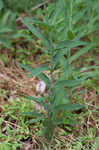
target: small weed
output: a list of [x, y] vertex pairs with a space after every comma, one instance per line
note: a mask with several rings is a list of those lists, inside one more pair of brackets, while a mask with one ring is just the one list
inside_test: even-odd
[[[38, 9], [35, 11], [31, 7], [32, 5], [29, 0], [22, 0], [18, 4], [16, 0], [8, 3], [6, 0], [0, 0], [0, 18], [1, 16], [0, 25], [0, 47], [2, 51], [4, 48], [1, 44], [10, 49], [5, 50], [5, 53], [0, 54], [1, 61], [5, 64], [11, 64], [13, 59], [19, 62], [21, 67], [29, 72], [28, 77], [36, 76], [36, 77], [45, 82], [48, 91], [47, 96], [41, 95], [40, 97], [36, 97], [23, 95], [18, 98], [9, 99], [8, 93], [9, 92], [0, 88], [0, 102], [1, 100], [0, 109], [0, 150], [20, 150], [26, 148], [27, 142], [29, 147], [30, 148], [38, 150], [51, 150], [98, 150], [99, 144], [99, 135], [98, 137], [99, 129], [99, 108], [98, 104], [99, 92], [98, 80], [99, 74], [99, 63], [98, 59], [99, 45], [98, 39], [99, 17], [99, 4], [98, 0], [83, 1], [79, 0], [72, 1], [64, 0], [58, 0], [43, 6], [43, 9]], [[36, 111], [34, 107], [34, 102], [39, 104], [44, 110]], [[29, 67], [35, 62], [43, 64], [36, 68]], [[19, 14], [22, 12], [27, 16], [33, 16], [31, 17], [27, 17], [19, 18], [24, 14]], [[0, 80], [0, 85], [7, 82], [4, 80]], [[48, 76], [44, 73], [48, 71], [50, 76]], [[41, 140], [43, 134], [46, 139]], [[33, 4], [38, 3], [38, 1], [33, 1]], [[4, 99], [4, 105], [1, 104]], [[35, 13], [36, 19], [34, 16]]]
[[[76, 29], [76, 33], [74, 26], [78, 24], [73, 25], [74, 18], [77, 19], [74, 17], [73, 19], [73, 1], [69, 2], [68, 1], [69, 7], [68, 11], [70, 16], [66, 15], [66, 6], [63, 0], [62, 1], [58, 0], [54, 9], [55, 10], [49, 13], [53, 14], [47, 16], [47, 9], [45, 6], [45, 17], [44, 15], [41, 22], [40, 20], [33, 18], [25, 18], [21, 20], [35, 36], [41, 40], [44, 47], [44, 52], [45, 52], [49, 55], [50, 59], [49, 60], [49, 64], [45, 64], [37, 68], [32, 68], [23, 64], [19, 64], [20, 66], [30, 72], [29, 77], [33, 76], [37, 76], [38, 77], [45, 82], [49, 89], [50, 93], [48, 97], [42, 97], [38, 99], [38, 98], [28, 96], [26, 97], [37, 102], [41, 104], [44, 108], [46, 112], [46, 116], [42, 116], [42, 114], [38, 113], [38, 115], [41, 119], [43, 122], [43, 128], [44, 126], [43, 132], [48, 143], [51, 143], [55, 132], [54, 132], [57, 125], [66, 123], [70, 124], [71, 121], [74, 124], [74, 116], [73, 115], [73, 120], [71, 119], [70, 119], [72, 115], [72, 111], [78, 110], [83, 108], [85, 106], [78, 104], [72, 104], [70, 98], [73, 94], [74, 89], [76, 89], [81, 83], [83, 81], [89, 77], [91, 77], [91, 73], [89, 72], [83, 72], [83, 74], [81, 74], [78, 70], [78, 72], [75, 77], [73, 74], [74, 69], [72, 66], [72, 62], [74, 61], [93, 47], [93, 44], [89, 42], [85, 42], [80, 40], [82, 36], [82, 34], [78, 39], [78, 35], [80, 35], [82, 31], [79, 31], [79, 24]], [[71, 54], [71, 49], [75, 48], [76, 47], [83, 47], [78, 51], [72, 55]], [[54, 73], [55, 71], [59, 69], [60, 67], [61, 72], [57, 79], [55, 78]], [[42, 33], [33, 25], [37, 25], [41, 26], [41, 30], [43, 27], [43, 33]], [[47, 77], [43, 72], [47, 70], [50, 71], [50, 78]], [[92, 30], [90, 24], [88, 24], [87, 28], [88, 32], [92, 32]], [[68, 23], [66, 22], [66, 18], [69, 18]], [[35, 116], [35, 112], [31, 113]], [[85, 19], [90, 22], [88, 18]], [[44, 102], [47, 100], [47, 103]], [[22, 113], [25, 114], [26, 116], [26, 113]], [[84, 33], [83, 36], [85, 36]], [[88, 68], [85, 69], [88, 70]], [[91, 84], [90, 81], [89, 84]], [[79, 18], [80, 19], [83, 17]]]

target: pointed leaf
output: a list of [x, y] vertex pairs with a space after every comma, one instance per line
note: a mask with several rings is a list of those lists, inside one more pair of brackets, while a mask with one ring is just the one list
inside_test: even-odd
[[27, 116], [32, 117], [30, 116], [37, 117], [41, 117], [43, 116], [39, 113], [35, 112], [22, 112], [21, 114], [25, 116]]
[[31, 23], [38, 24], [42, 26], [50, 29], [50, 28], [55, 27], [49, 24], [39, 20], [33, 17], [28, 17], [24, 19], [26, 20], [24, 21]]
[[21, 20], [28, 28], [34, 35], [40, 39], [45, 47], [49, 49], [50, 47], [50, 43], [49, 42], [40, 31], [36, 28], [30, 23], [24, 19], [21, 19]]
[[19, 63], [18, 63], [21, 68], [23, 68], [29, 72], [31, 73], [28, 75], [28, 77], [40, 75], [39, 74], [46, 70], [48, 70], [48, 65], [45, 64], [39, 67], [35, 68], [33, 68], [29, 66]]
[[77, 52], [72, 56], [70, 57], [69, 62], [69, 63], [73, 63], [71, 62], [75, 60], [85, 53], [90, 49], [91, 49], [93, 45], [92, 44], [88, 44], [88, 45]]
[[32, 119], [28, 122], [31, 124], [36, 123], [42, 120], [44, 120], [44, 117], [42, 116], [40, 117], [35, 118], [37, 119]]
[[60, 88], [63, 87], [61, 88], [66, 87], [71, 87], [76, 86], [81, 84], [82, 80], [78, 79], [80, 80], [67, 80], [57, 81], [55, 84], [55, 88]]
[[58, 105], [54, 107], [54, 110], [59, 111], [57, 110], [68, 111], [73, 111], [78, 110], [86, 107], [84, 105], [74, 104], [61, 104], [63, 105]]
[[69, 40], [64, 40], [66, 41], [62, 41], [55, 44], [55, 49], [69, 48], [73, 48], [81, 45], [86, 45], [86, 42], [80, 41], [75, 41], [71, 40], [73, 41]]
[[36, 97], [23, 95], [24, 97], [30, 100], [32, 100], [39, 103], [48, 98], [46, 97], [42, 97], [38, 98]]
[[49, 107], [48, 104], [47, 104], [42, 101], [48, 100], [50, 98], [48, 97], [50, 96], [37, 98], [32, 96], [27, 96], [23, 95], [24, 97], [30, 100], [32, 100], [38, 103], [43, 106], [46, 111], [47, 111]]

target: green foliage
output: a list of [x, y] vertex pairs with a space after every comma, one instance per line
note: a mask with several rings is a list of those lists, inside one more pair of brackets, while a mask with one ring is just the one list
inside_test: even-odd
[[16, 12], [18, 13], [23, 12], [21, 13], [26, 12], [30, 11], [31, 7], [32, 5], [32, 7], [41, 2], [42, 2], [42, 0], [38, 0], [38, 2], [35, 0], [20, 0], [20, 3], [16, 0], [11, 1], [7, 0], [0, 0], [0, 5], [1, 3], [0, 7], [2, 7], [0, 9], [8, 10], [7, 9], [12, 11], [13, 12], [17, 13]]
[[[5, 105], [3, 104], [0, 108], [2, 108], [1, 116], [0, 121], [0, 139], [2, 139], [2, 142], [0, 142], [0, 149], [3, 150], [12, 150], [10, 149], [17, 150], [18, 148], [21, 149], [22, 147], [22, 143], [19, 141], [22, 139], [27, 139], [29, 135], [29, 130], [28, 128], [29, 122], [24, 116], [20, 115], [20, 112], [26, 111], [30, 111], [28, 110], [33, 109], [33, 106], [32, 106], [30, 101], [28, 101], [25, 99], [8, 99], [6, 95], [7, 95], [5, 89], [4, 91], [0, 89], [0, 97], [5, 97], [8, 101], [9, 104], [5, 104]], [[3, 125], [4, 124], [6, 125]]]
[[7, 0], [0, 0], [0, 41], [3, 45], [4, 46], [8, 48], [12, 47], [11, 46], [10, 42], [9, 41], [13, 39], [19, 39], [17, 38], [22, 37], [22, 34], [20, 33], [18, 27], [17, 29], [16, 18], [19, 17], [20, 13], [24, 13], [24, 12], [32, 15], [31, 8], [32, 7], [39, 3], [40, 2], [42, 2], [42, 0], [39, 0], [38, 2], [34, 0], [35, 1], [29, 0], [20, 0], [20, 2], [19, 2], [16, 0], [11, 1]]
[[[0, 42], [5, 46], [9, 48], [12, 40], [22, 37], [26, 39], [26, 41], [33, 42], [32, 36], [30, 34], [32, 33], [35, 37], [40, 39], [42, 43], [43, 47], [43, 51], [49, 55], [50, 61], [48, 66], [45, 59], [45, 64], [37, 68], [33, 68], [19, 63], [21, 67], [29, 72], [28, 77], [36, 76], [45, 82], [47, 86], [50, 94], [46, 97], [42, 97], [38, 98], [30, 96], [25, 96], [24, 101], [28, 99], [40, 104], [44, 109], [46, 113], [35, 112], [32, 107], [30, 101], [25, 103], [20, 101], [12, 102], [10, 107], [6, 106], [3, 110], [9, 110], [4, 112], [3, 119], [10, 115], [10, 120], [17, 120], [22, 128], [18, 128], [18, 130], [12, 131], [7, 124], [6, 126], [6, 130], [9, 136], [2, 134], [0, 136], [4, 141], [0, 144], [0, 150], [13, 149], [17, 149], [18, 145], [20, 147], [19, 141], [23, 138], [28, 135], [27, 125], [42, 122], [40, 127], [47, 140], [48, 144], [52, 141], [55, 131], [56, 127], [61, 124], [64, 124], [66, 129], [72, 130], [67, 125], [73, 126], [77, 124], [77, 114], [75, 118], [74, 111], [85, 108], [79, 98], [78, 104], [73, 104], [71, 100], [76, 95], [83, 92], [75, 93], [74, 90], [85, 80], [89, 77], [93, 77], [98, 79], [99, 73], [99, 67], [97, 66], [83, 67], [76, 70], [72, 63], [75, 61], [88, 51], [93, 52], [93, 48], [98, 50], [99, 41], [95, 37], [98, 32], [99, 22], [99, 2], [96, 0], [92, 0], [88, 1], [84, 0], [83, 1], [79, 0], [72, 1], [66, 0], [58, 0], [54, 3], [49, 4], [48, 7], [44, 6], [46, 8], [43, 10], [39, 10], [39, 16], [41, 16], [41, 13], [45, 14], [40, 20], [33, 17], [27, 17], [21, 20], [29, 30], [29, 32], [26, 30], [28, 29], [19, 31], [16, 25], [16, 17], [18, 17], [20, 12], [26, 12], [30, 13], [31, 3], [37, 3], [37, 1], [25, 0], [21, 0], [19, 4], [16, 0], [10, 1], [4, 0], [0, 0]], [[71, 146], [74, 149], [82, 149], [85, 139], [94, 139], [93, 133], [90, 128], [88, 135]], [[92, 87], [94, 83], [90, 79], [84, 82], [88, 89]], [[97, 136], [95, 143], [91, 150], [98, 149], [98, 143], [99, 139]], [[43, 72], [47, 70], [51, 73], [49, 79]], [[7, 61], [4, 55], [0, 55], [0, 58], [5, 62]], [[23, 49], [18, 49], [17, 52], [19, 54], [25, 50]], [[59, 70], [59, 73], [56, 79], [55, 73]], [[16, 112], [24, 112], [19, 115], [15, 115]], [[20, 55], [20, 59], [24, 59], [24, 55]], [[2, 117], [0, 120], [1, 124], [3, 122]], [[97, 86], [96, 88], [98, 93], [99, 89]], [[17, 136], [19, 132], [21, 136]], [[14, 140], [10, 137], [13, 136]], [[92, 69], [95, 71], [90, 71]], [[0, 93], [1, 97], [3, 95]], [[23, 53], [28, 54], [27, 52]], [[75, 51], [79, 48], [79, 50]], [[33, 110], [30, 112], [28, 111]]]
[[[71, 112], [80, 109], [84, 108], [84, 106], [79, 104], [71, 104], [71, 101], [69, 97], [73, 94], [73, 90], [78, 86], [80, 85], [82, 81], [91, 76], [91, 72], [84, 73], [78, 72], [76, 76], [73, 76], [73, 71], [72, 62], [74, 61], [93, 47], [93, 43], [81, 41], [81, 38], [85, 36], [86, 35], [85, 31], [88, 34], [93, 32], [93, 28], [90, 27], [90, 20], [87, 18], [90, 16], [85, 16], [84, 20], [82, 19], [83, 15], [85, 15], [87, 7], [84, 6], [86, 9], [77, 15], [79, 7], [79, 3], [82, 10], [83, 4], [87, 4], [87, 2], [81, 3], [80, 2], [78, 3], [73, 1], [68, 1], [66, 2], [70, 5], [65, 4], [65, 0], [57, 0], [53, 9], [50, 13], [51, 14], [47, 16], [46, 12], [47, 12], [47, 8], [45, 8], [45, 15], [46, 13], [45, 17], [44, 15], [42, 21], [40, 21], [34, 18], [25, 18], [21, 20], [35, 36], [41, 40], [44, 47], [44, 51], [50, 56], [50, 65], [46, 67], [42, 68], [42, 66], [37, 68], [31, 68], [31, 67], [20, 64], [20, 66], [30, 72], [30, 76], [36, 76], [40, 77], [42, 72], [45, 70], [49, 70], [50, 72], [50, 78], [46, 80], [50, 83], [48, 88], [49, 88], [50, 93], [46, 100], [49, 102], [45, 103], [45, 101], [42, 96], [41, 99], [44, 101], [36, 101], [36, 99], [32, 97], [29, 99], [31, 99], [39, 103], [43, 106], [46, 111], [47, 115], [43, 117], [44, 134], [48, 141], [49, 142], [51, 142], [54, 133], [55, 127], [59, 124], [61, 124], [65, 122], [63, 120], [64, 112]], [[75, 53], [71, 57], [71, 48], [74, 49], [72, 48], [79, 47], [84, 47], [79, 49], [79, 51]], [[58, 69], [62, 70], [61, 71], [60, 75], [59, 75], [57, 80], [55, 79], [54, 72]], [[44, 28], [42, 32], [34, 26], [38, 25], [42, 27], [40, 28]], [[78, 22], [82, 23], [81, 22], [86, 22], [81, 26]], [[76, 3], [77, 9], [73, 10], [75, 6]], [[93, 21], [91, 25], [97, 23]], [[42, 77], [42, 80], [46, 81]], [[98, 28], [94, 28], [95, 30]], [[68, 96], [68, 92], [69, 90], [69, 94]], [[40, 118], [42, 118], [41, 115]], [[66, 7], [69, 6], [68, 8]]]
[[31, 76], [36, 76], [43, 72], [43, 71], [48, 70], [48, 65], [43, 65], [37, 68], [34, 68], [34, 69], [31, 67], [27, 66], [23, 64], [21, 64], [19, 63], [20, 66], [29, 72], [30, 72], [30, 76], [33, 75]]
[[16, 30], [17, 32], [16, 27], [16, 21], [15, 23], [16, 14], [13, 14], [13, 16], [11, 11], [7, 11], [4, 15], [0, 15], [0, 30], [1, 28], [0, 33], [0, 42], [2, 42], [5, 47], [9, 48], [10, 47], [9, 40], [9, 39], [14, 38], [15, 38], [16, 34]]

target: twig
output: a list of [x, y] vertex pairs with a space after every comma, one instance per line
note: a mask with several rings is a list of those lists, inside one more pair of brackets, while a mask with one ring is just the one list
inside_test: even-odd
[[[10, 78], [7, 76], [1, 73], [0, 72], [0, 77], [1, 77], [7, 81], [10, 81]], [[22, 87], [22, 85], [18, 82], [13, 79], [11, 79], [13, 83], [14, 82], [16, 84], [17, 84]]]
[[[46, 0], [48, 1], [43, 2], [32, 8], [31, 8], [30, 12], [31, 11], [37, 10], [36, 9], [41, 7], [45, 5], [46, 3], [47, 5], [50, 1], [51, 0]], [[16, 21], [20, 21], [22, 17], [18, 17], [16, 20]], [[23, 17], [27, 16], [25, 15], [27, 14], [23, 15]]]
[[97, 107], [93, 105], [86, 102], [85, 103], [85, 104], [92, 107], [97, 108]]
[[18, 125], [17, 125], [14, 123], [4, 120], [3, 121], [3, 122], [7, 123], [11, 126], [10, 127], [14, 126], [18, 128], [23, 128], [21, 127]]
[[0, 73], [0, 77], [5, 79], [6, 80], [10, 80], [8, 79], [10, 78], [5, 75]]
[[51, 1], [48, 0], [46, 1], [41, 3], [31, 9], [31, 11], [37, 10], [36, 9], [41, 7], [44, 6], [44, 5], [49, 3]]

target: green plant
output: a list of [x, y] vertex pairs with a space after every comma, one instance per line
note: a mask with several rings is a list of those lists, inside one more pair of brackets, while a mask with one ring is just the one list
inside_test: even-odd
[[[22, 35], [19, 30], [17, 26], [18, 26], [18, 22], [20, 22], [19, 16], [20, 18], [21, 13], [27, 13], [28, 15], [32, 15], [32, 12], [31, 7], [33, 7], [37, 4], [43, 1], [41, 0], [37, 0], [39, 1], [33, 0], [34, 1], [30, 0], [20, 0], [20, 2], [19, 4], [17, 0], [10, 1], [8, 0], [0, 0], [0, 41], [3, 45], [4, 46], [8, 48], [12, 47], [11, 46], [11, 42], [9, 42], [13, 39], [17, 39], [21, 37], [22, 37]], [[18, 20], [18, 21], [16, 20], [17, 18]], [[26, 36], [25, 37], [26, 39]]]
[[20, 13], [21, 11], [21, 13], [25, 12], [29, 12], [31, 9], [31, 5], [33, 7], [39, 3], [43, 1], [41, 0], [37, 0], [39, 1], [33, 0], [34, 1], [30, 0], [25, 0], [27, 1], [23, 0], [20, 0], [20, 3], [17, 2], [17, 0], [10, 1], [8, 0], [0, 0], [0, 2], [1, 6], [0, 4], [1, 8], [0, 9], [4, 9], [5, 10], [10, 9], [11, 11], [17, 13], [15, 12]]
[[[71, 124], [71, 122], [75, 124], [74, 120], [71, 120], [72, 112], [76, 110], [84, 108], [84, 105], [76, 104], [72, 104], [72, 99], [74, 91], [84, 80], [91, 76], [90, 72], [82, 72], [83, 68], [79, 69], [76, 74], [72, 74], [75, 69], [72, 63], [74, 61], [94, 46], [89, 42], [85, 42], [80, 40], [81, 36], [77, 37], [84, 31], [80, 30], [80, 31], [76, 29], [78, 33], [72, 31], [73, 29], [72, 17], [73, 13], [73, 0], [69, 2], [70, 1], [66, 1], [69, 3], [69, 23], [68, 25], [66, 21], [67, 16], [65, 11], [66, 5], [64, 0], [57, 0], [55, 4], [55, 6], [48, 16], [47, 15], [47, 9], [45, 6], [45, 15], [41, 21], [37, 19], [33, 18], [25, 18], [21, 20], [35, 36], [41, 40], [44, 48], [44, 52], [48, 54], [50, 58], [50, 62], [51, 63], [42, 65], [38, 68], [34, 68], [27, 66], [23, 64], [19, 64], [19, 65], [30, 73], [28, 77], [36, 76], [38, 77], [45, 82], [49, 90], [49, 94], [47, 97], [43, 97], [37, 98], [30, 96], [26, 96], [27, 98], [32, 100], [35, 101], [43, 106], [46, 112], [45, 114], [41, 114], [34, 111], [35, 112], [27, 113], [22, 113], [25, 115], [29, 115], [29, 114], [34, 116], [38, 118], [34, 120], [31, 121], [34, 122], [42, 120], [43, 126], [43, 134], [44, 134], [46, 138], [48, 143], [52, 143], [51, 142], [53, 138], [56, 126], [60, 124], [64, 124], [66, 120], [66, 124]], [[71, 55], [71, 49], [75, 48], [80, 46], [80, 50]], [[47, 77], [43, 72], [47, 70], [51, 71], [50, 72], [50, 78]], [[60, 73], [57, 78], [56, 78], [55, 74], [58, 69]], [[42, 33], [36, 27], [34, 27], [38, 25], [41, 27]], [[88, 69], [86, 66], [86, 70]]]
[[6, 13], [3, 15], [2, 14], [0, 10], [0, 29], [1, 27], [0, 36], [0, 42], [2, 42], [5, 47], [9, 48], [10, 47], [9, 40], [10, 39], [15, 37], [16, 35], [15, 31], [16, 33], [16, 21], [15, 23], [16, 14], [14, 14], [12, 15], [11, 11], [4, 12]]

